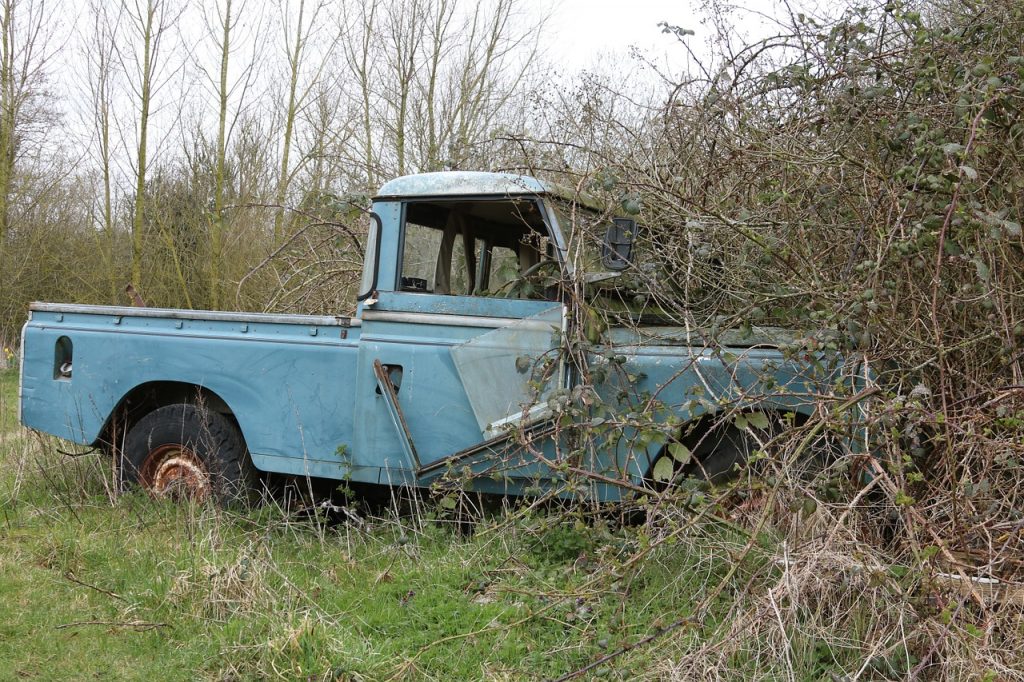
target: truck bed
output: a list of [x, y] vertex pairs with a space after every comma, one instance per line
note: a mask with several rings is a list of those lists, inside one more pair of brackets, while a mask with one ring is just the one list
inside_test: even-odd
[[[352, 405], [345, 392], [354, 382], [360, 320], [345, 317], [224, 312], [148, 308], [34, 303], [23, 333], [22, 373], [19, 397], [23, 424], [80, 444], [94, 444], [104, 435], [109, 416], [127, 401], [141, 398], [147, 390], [201, 390], [228, 405], [236, 417], [258, 468], [269, 468], [270, 457], [294, 460], [297, 451], [310, 461], [332, 466], [340, 462], [336, 452], [352, 434]], [[298, 443], [295, 434], [304, 434]]]

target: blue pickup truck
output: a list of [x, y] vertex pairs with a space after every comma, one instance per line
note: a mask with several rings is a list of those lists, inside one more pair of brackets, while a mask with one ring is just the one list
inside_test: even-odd
[[[651, 308], [634, 316], [627, 305], [602, 307], [601, 299], [624, 298], [615, 283], [632, 269], [635, 222], [605, 215], [585, 199], [527, 176], [448, 171], [403, 177], [384, 184], [372, 202], [361, 287], [354, 317], [243, 313], [35, 303], [22, 335], [20, 417], [27, 427], [111, 452], [122, 481], [161, 494], [177, 492], [217, 498], [251, 494], [266, 473], [424, 488], [456, 471], [470, 490], [516, 495], [551, 489], [575, 471], [587, 482], [573, 493], [611, 501], [656, 479], [688, 474], [706, 478], [728, 475], [764, 442], [757, 433], [782, 424], [800, 426], [850, 378], [851, 368], [822, 366], [813, 356], [780, 352], [781, 331], [709, 340]], [[582, 449], [580, 435], [600, 434]], [[600, 413], [595, 405], [616, 406]]]

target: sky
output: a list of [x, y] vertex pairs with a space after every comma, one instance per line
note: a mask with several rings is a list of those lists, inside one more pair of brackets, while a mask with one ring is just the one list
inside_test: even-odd
[[[588, 67], [601, 57], [628, 58], [630, 45], [638, 47], [659, 66], [681, 68], [685, 61], [684, 51], [674, 35], [663, 33], [658, 24], [663, 21], [696, 32], [687, 39], [698, 54], [706, 54], [706, 45], [711, 36], [711, 27], [701, 22], [704, 15], [699, 9], [709, 4], [695, 0], [533, 0], [537, 13], [550, 13], [547, 27], [550, 43], [549, 55], [570, 71]], [[770, 18], [784, 11], [778, 0], [733, 0], [727, 4], [733, 8], [730, 18], [740, 36], [748, 39], [766, 36], [773, 26]], [[800, 6], [820, 7], [840, 4], [837, 0], [792, 0], [788, 3], [796, 12]]]
[[560, 3], [541, 0], [540, 5], [549, 5], [552, 13], [547, 26], [553, 41], [552, 52], [568, 67], [584, 68], [591, 60], [603, 54], [625, 53], [632, 44], [663, 57], [679, 50], [676, 39], [672, 35], [662, 33], [657, 24], [662, 21], [685, 26], [694, 18], [685, 0], [564, 0]]
[[[740, 42], [765, 35], [770, 29], [763, 16], [777, 13], [781, 3], [821, 7], [834, 6], [846, 0], [515, 0], [526, 26], [534, 25], [542, 17], [548, 18], [539, 41], [544, 53], [540, 62], [553, 83], [568, 82], [582, 70], [622, 75], [621, 88], [639, 96], [664, 94], [665, 85], [685, 81], [684, 74], [694, 74], [694, 64], [677, 36], [662, 31], [660, 21], [695, 31], [684, 40], [706, 65], [714, 27], [706, 21], [711, 7], [729, 6], [728, 20]], [[87, 138], [91, 123], [83, 117], [88, 108], [79, 100], [87, 94], [78, 85], [87, 82], [82, 55], [85, 48], [63, 34], [88, 33], [91, 20], [83, 0], [58, 0], [56, 16], [64, 17], [54, 43], [68, 39], [68, 47], [56, 50], [54, 72], [58, 91], [70, 93], [61, 104], [68, 109], [62, 125], [75, 137]], [[160, 158], [161, 150], [181, 143], [177, 138], [166, 137], [160, 131], [180, 133], [179, 115], [202, 115], [212, 96], [207, 88], [189, 88], [189, 101], [174, 99], [162, 102], [152, 116], [156, 134], [150, 135], [156, 148], [152, 158]], [[199, 43], [206, 63], [216, 63], [216, 54], [209, 53], [210, 41], [200, 41], [204, 30], [197, 12], [182, 14], [187, 43]], [[295, 9], [299, 0], [252, 0], [250, 6], [263, 7], [269, 17], [277, 17], [280, 6]], [[213, 6], [216, 0], [177, 0], [182, 7]], [[265, 47], [280, 57], [281, 37], [275, 33]], [[132, 145], [135, 131], [129, 125], [120, 131], [128, 148]], [[641, 50], [647, 63], [656, 67], [657, 73], [631, 57], [635, 49]], [[232, 60], [233, 65], [243, 63], [250, 55], [243, 47]], [[175, 93], [179, 83], [165, 76], [165, 91]], [[467, 10], [486, 0], [465, 0], [459, 4]], [[270, 96], [261, 91], [249, 95], [249, 102]], [[128, 104], [118, 101], [119, 111], [128, 112]], [[101, 0], [113, 8], [119, 0]], [[326, 36], [333, 25], [325, 22]], [[349, 0], [335, 0], [339, 7]], [[257, 85], [267, 83], [262, 77]], [[164, 63], [171, 63], [165, 54]]]

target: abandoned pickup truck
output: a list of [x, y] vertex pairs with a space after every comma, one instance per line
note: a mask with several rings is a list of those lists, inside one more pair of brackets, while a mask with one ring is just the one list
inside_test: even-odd
[[[594, 212], [586, 200], [533, 178], [507, 174], [448, 172], [401, 177], [384, 185], [373, 199], [358, 306], [354, 317], [242, 313], [35, 303], [23, 331], [20, 416], [26, 427], [112, 452], [121, 480], [159, 494], [180, 491], [199, 497], [247, 495], [267, 473], [425, 488], [457, 472], [463, 486], [476, 491], [520, 495], [552, 490], [571, 473], [585, 473], [572, 494], [608, 501], [655, 480], [687, 474], [710, 479], [734, 471], [760, 443], [755, 432], [770, 425], [801, 425], [852, 373], [850, 367], [823, 367], [810, 355], [787, 355], [762, 334], [710, 344], [698, 333], [652, 315], [602, 314], [593, 290], [616, 291], [614, 280], [630, 270], [636, 223]], [[665, 437], [640, 426], [639, 413], [650, 415]], [[619, 419], [598, 416], [597, 404], [615, 404]], [[593, 243], [583, 244], [577, 224], [590, 224]], [[577, 447], [581, 435], [600, 434], [589, 448]], [[841, 440], [844, 451], [853, 447], [853, 425]]]

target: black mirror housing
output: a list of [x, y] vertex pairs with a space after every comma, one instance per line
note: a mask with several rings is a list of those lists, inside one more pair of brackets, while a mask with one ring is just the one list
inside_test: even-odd
[[636, 220], [629, 218], [621, 218], [615, 217], [607, 230], [602, 248], [602, 262], [605, 267], [617, 271], [626, 269], [632, 261], [634, 243], [636, 232]]

